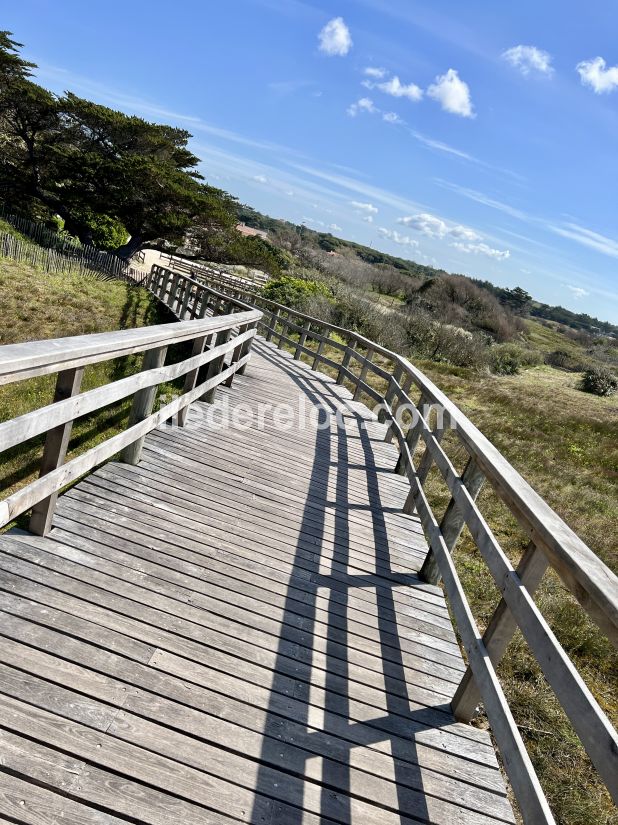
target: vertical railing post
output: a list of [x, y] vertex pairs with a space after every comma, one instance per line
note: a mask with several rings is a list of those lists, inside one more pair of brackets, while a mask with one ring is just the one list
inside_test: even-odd
[[300, 358], [311, 324], [310, 320], [305, 322], [299, 336], [299, 340], [296, 348], [294, 354], [294, 359], [297, 360]]
[[[402, 368], [400, 364], [397, 364], [392, 375], [384, 397], [385, 404], [390, 408], [392, 414], [392, 405], [396, 390], [395, 388], [399, 383], [402, 373]], [[386, 420], [387, 416], [386, 408], [380, 408], [378, 415], [378, 420], [381, 424]]]
[[[450, 500], [441, 522], [440, 529], [448, 551], [452, 552], [458, 541], [465, 523], [464, 515], [452, 496]], [[473, 500], [477, 499], [485, 479], [485, 476], [472, 456], [468, 461], [461, 477], [462, 482], [470, 494]], [[430, 548], [419, 574], [420, 578], [431, 584], [438, 584], [441, 578], [438, 565], [432, 550]]]
[[[239, 360], [245, 357], [250, 351], [254, 340], [254, 336], [251, 336], [243, 345], [239, 358]], [[243, 375], [246, 369], [247, 364], [245, 362], [237, 371], [236, 375]], [[256, 321], [249, 325], [248, 325], [247, 329], [255, 329], [257, 333], [258, 322]]]
[[[484, 643], [492, 664], [496, 666], [503, 656], [517, 628], [517, 623], [502, 597], [491, 619], [483, 636]], [[527, 546], [521, 558], [516, 571], [524, 587], [533, 595], [539, 584], [548, 566], [548, 562], [544, 553], [531, 541]], [[454, 695], [451, 705], [452, 710], [457, 719], [468, 722], [474, 717], [481, 698], [469, 665]]]
[[[130, 427], [146, 419], [152, 412], [156, 396], [158, 385], [138, 390], [135, 394], [129, 418], [128, 426]], [[164, 346], [149, 350], [145, 353], [142, 366], [142, 372], [163, 366], [168, 348]], [[124, 448], [120, 459], [125, 463], [135, 465], [140, 461], [145, 437], [142, 436]]]
[[[45, 442], [39, 475], [43, 476], [56, 469], [64, 463], [70, 438], [73, 422], [70, 421], [48, 431]], [[58, 493], [56, 492], [34, 505], [29, 522], [29, 531], [36, 535], [44, 536], [50, 531]], [[73, 396], [79, 393], [84, 372], [84, 368], [75, 368], [62, 371], [58, 374], [54, 397], [54, 403]]]
[[[234, 364], [238, 363], [243, 354], [244, 347], [247, 342], [243, 341], [234, 348], [230, 362], [230, 366]], [[224, 386], [231, 387], [236, 373], [232, 373], [224, 382]], [[238, 334], [239, 336], [249, 329], [249, 325], [244, 325], [239, 327]]]
[[180, 320], [185, 320], [185, 316], [188, 308], [193, 285], [189, 279], [187, 279], [186, 284], [186, 289], [185, 289], [182, 301], [182, 306], [180, 312]]
[[[183, 389], [183, 395], [195, 388], [200, 368], [198, 367], [186, 374]], [[197, 356], [203, 353], [208, 336], [204, 335], [194, 339], [192, 350], [191, 357]], [[184, 427], [189, 411], [189, 404], [178, 411], [178, 427]]]
[[323, 336], [319, 342], [318, 347], [313, 360], [312, 364], [311, 369], [315, 371], [317, 366], [320, 364], [325, 344], [324, 335], [324, 330], [320, 334]]
[[[428, 401], [428, 399], [423, 392], [416, 407], [415, 414], [415, 418], [406, 435], [406, 442], [411, 456], [413, 456], [421, 436], [422, 424], [421, 418]], [[395, 468], [395, 472], [400, 475], [406, 475], [406, 470], [404, 452], [401, 451]]]
[[[224, 360], [224, 354], [216, 358], [208, 364], [207, 372], [205, 381], [220, 373]], [[227, 342], [231, 331], [229, 328], [218, 332], [215, 339], [214, 347], [216, 347]], [[206, 403], [211, 403], [214, 401], [216, 390], [216, 386], [206, 392], [201, 398], [202, 401]]]
[[353, 401], [357, 401], [363, 391], [361, 384], [364, 383], [366, 378], [374, 351], [372, 347], [368, 347], [360, 374], [356, 380], [356, 385], [353, 397]]
[[352, 345], [348, 344], [346, 347], [338, 373], [336, 381], [337, 384], [341, 384], [345, 381], [346, 375], [345, 370], [347, 370], [354, 351], [356, 345], [356, 341], [353, 341]]
[[[408, 373], [407, 373], [401, 386], [401, 393], [406, 396], [409, 392], [412, 382], [412, 376]], [[391, 406], [393, 419], [396, 420], [397, 413], [402, 402], [401, 394], [398, 394], [393, 402], [392, 407]], [[389, 426], [385, 436], [385, 440], [388, 444], [392, 441], [393, 435], [393, 427]]]
[[276, 328], [276, 323], [280, 312], [279, 307], [275, 311], [270, 313], [270, 324], [267, 330], [265, 338], [266, 341], [271, 341]]
[[283, 338], [288, 336], [285, 335], [288, 331], [288, 322], [290, 319], [290, 313], [288, 313], [286, 319], [280, 316], [281, 326], [281, 331], [279, 335], [277, 346], [278, 348], [282, 347]]

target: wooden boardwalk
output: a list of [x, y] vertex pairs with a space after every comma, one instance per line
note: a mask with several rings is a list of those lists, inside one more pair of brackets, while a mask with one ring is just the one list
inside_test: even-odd
[[[208, 405], [194, 404], [185, 429], [166, 426], [148, 435], [140, 465], [106, 464], [60, 498], [50, 536], [8, 535], [0, 536], [0, 821], [24, 823], [253, 823], [278, 825], [436, 823], [443, 825], [491, 825], [515, 821], [488, 732], [455, 721], [448, 705], [465, 670], [441, 589], [421, 582], [415, 574], [428, 552], [419, 521], [400, 512], [409, 491], [408, 480], [392, 472], [399, 451], [383, 440], [385, 428], [343, 388], [260, 340], [245, 373], [216, 395], [229, 409], [252, 408], [254, 421], [249, 428], [220, 428], [205, 419]], [[299, 415], [289, 430], [276, 429], [268, 413], [258, 422], [259, 404], [289, 402]], [[341, 413], [344, 427], [306, 428], [298, 423], [317, 404]]]

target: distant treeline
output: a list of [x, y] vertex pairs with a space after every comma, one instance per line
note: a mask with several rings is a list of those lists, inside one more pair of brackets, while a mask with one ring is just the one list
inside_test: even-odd
[[[388, 254], [364, 245], [336, 237], [330, 233], [320, 232], [301, 225], [263, 215], [249, 206], [241, 205], [238, 209], [238, 218], [248, 225], [268, 232], [273, 242], [296, 235], [305, 243], [327, 252], [344, 252], [351, 249], [362, 261], [375, 266], [392, 267], [402, 273], [421, 280], [443, 277], [452, 274], [440, 269]], [[478, 286], [494, 295], [500, 303], [520, 315], [530, 315], [559, 323], [574, 329], [595, 335], [602, 334], [618, 336], [618, 326], [592, 317], [585, 313], [576, 313], [559, 306], [552, 306], [537, 302], [521, 288], [510, 289], [499, 287], [486, 280], [469, 278]]]

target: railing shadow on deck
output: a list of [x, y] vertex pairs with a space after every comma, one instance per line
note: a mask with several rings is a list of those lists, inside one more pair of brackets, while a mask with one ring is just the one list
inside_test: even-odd
[[[350, 410], [345, 418], [356, 423], [359, 440], [365, 459], [362, 469], [366, 472], [373, 543], [381, 559], [379, 575], [338, 575], [337, 579], [320, 571], [321, 559], [319, 554], [314, 561], [311, 606], [315, 614], [317, 591], [327, 590], [328, 607], [323, 718], [319, 729], [309, 721], [311, 706], [310, 685], [302, 683], [304, 718], [297, 720], [307, 727], [312, 754], [289, 766], [293, 791], [290, 798], [299, 807], [298, 824], [303, 820], [302, 808], [307, 758], [321, 757], [321, 816], [344, 825], [352, 823], [352, 787], [350, 781], [351, 753], [354, 747], [388, 743], [392, 760], [397, 808], [389, 806], [404, 818], [430, 820], [414, 734], [420, 728], [454, 724], [449, 701], [419, 710], [411, 710], [408, 701], [401, 693], [406, 677], [401, 648], [398, 641], [393, 587], [420, 582], [418, 577], [397, 574], [390, 567], [388, 533], [379, 486], [379, 478], [370, 438], [363, 417]], [[348, 567], [350, 542], [348, 469], [349, 433], [337, 427], [316, 430], [314, 458], [296, 553], [300, 550], [303, 534], [310, 525], [315, 529], [316, 506], [323, 526], [327, 511], [334, 515], [334, 527], [332, 564], [344, 569]], [[353, 587], [376, 588], [376, 616], [383, 667], [381, 674], [387, 711], [363, 722], [350, 722], [347, 663], [341, 656], [347, 649], [346, 621], [349, 593]], [[311, 403], [336, 413], [337, 407], [325, 392], [317, 392], [307, 378], [298, 372], [298, 361], [292, 367], [260, 346], [261, 356], [286, 373]], [[281, 729], [281, 718], [271, 706], [267, 717], [261, 761], [267, 765], [274, 763]], [[347, 752], [334, 753], [332, 737], [342, 737], [342, 722], [353, 727], [355, 735], [339, 743]], [[268, 796], [271, 791], [268, 770], [258, 773], [255, 791]], [[276, 694], [286, 692], [280, 667], [275, 664], [272, 691]], [[293, 600], [287, 597], [282, 622], [293, 624], [296, 613]], [[334, 500], [326, 488], [326, 481], [334, 468], [336, 492]], [[280, 641], [278, 656], [289, 658], [288, 642]], [[256, 810], [250, 821], [255, 825], [261, 825], [261, 812]]]

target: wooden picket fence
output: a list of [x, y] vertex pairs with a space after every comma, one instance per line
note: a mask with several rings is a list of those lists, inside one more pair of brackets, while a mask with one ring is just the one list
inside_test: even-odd
[[143, 272], [130, 266], [125, 260], [116, 255], [88, 245], [81, 245], [48, 228], [44, 223], [35, 221], [9, 213], [0, 204], [0, 217], [22, 234], [31, 239], [34, 243], [29, 243], [8, 232], [0, 232], [0, 256], [5, 257], [40, 268], [51, 274], [82, 274], [90, 273], [103, 278], [127, 280], [133, 282], [140, 282], [144, 276]]

